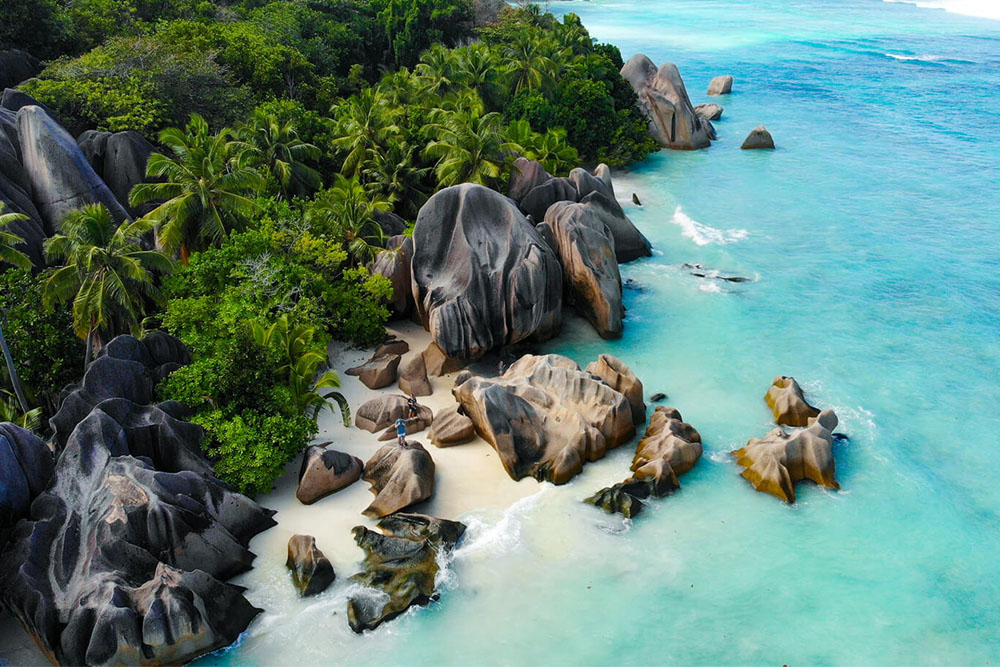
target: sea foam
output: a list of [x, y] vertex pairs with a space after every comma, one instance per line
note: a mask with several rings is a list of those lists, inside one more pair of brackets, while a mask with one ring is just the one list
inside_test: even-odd
[[699, 222], [684, 213], [682, 206], [678, 205], [671, 219], [672, 223], [677, 225], [681, 228], [683, 236], [691, 239], [698, 245], [716, 244], [721, 245], [732, 243], [746, 238], [750, 233], [744, 229], [737, 229], [721, 230]]

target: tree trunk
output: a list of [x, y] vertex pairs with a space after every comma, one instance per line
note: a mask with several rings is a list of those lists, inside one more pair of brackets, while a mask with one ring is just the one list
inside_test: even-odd
[[86, 348], [85, 352], [84, 369], [85, 374], [91, 362], [93, 355], [93, 349], [95, 329], [92, 328], [88, 333], [85, 344]]
[[190, 254], [186, 244], [181, 244], [179, 251], [180, 256], [183, 266], [188, 266], [189, 262], [189, 258]]
[[0, 326], [0, 347], [4, 356], [14, 392], [21, 406], [22, 411], [26, 413], [30, 410], [30, 407], [16, 371], [13, 360], [5, 339], [3, 331], [3, 327], [6, 323], [6, 314], [4, 313]]

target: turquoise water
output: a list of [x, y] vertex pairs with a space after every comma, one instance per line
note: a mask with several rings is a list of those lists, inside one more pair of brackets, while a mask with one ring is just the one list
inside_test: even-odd
[[[471, 512], [468, 537], [445, 573], [442, 600], [359, 638], [349, 632], [343, 613], [343, 593], [260, 619], [251, 639], [214, 661], [242, 663], [503, 664], [985, 664], [1000, 657], [1000, 491], [994, 465], [1000, 454], [1000, 203], [1000, 22], [875, 0], [683, 0], [552, 3], [552, 11], [579, 13], [595, 37], [618, 44], [626, 58], [636, 52], [677, 63], [695, 103], [710, 101], [704, 94], [711, 76], [734, 74], [734, 94], [712, 100], [726, 107], [716, 144], [697, 153], [661, 152], [615, 180], [620, 200], [636, 192], [645, 206], [627, 211], [655, 245], [657, 256], [626, 266], [628, 319], [624, 339], [609, 343], [574, 325], [552, 349], [586, 362], [608, 349], [631, 365], [651, 392], [661, 391], [703, 435], [706, 454], [676, 495], [654, 504], [632, 524], [578, 502], [593, 491], [626, 475], [633, 449], [626, 445], [563, 488], [546, 486], [508, 511]], [[840, 493], [802, 484], [795, 507], [755, 492], [740, 477], [727, 452], [771, 428], [762, 397], [776, 374], [796, 375], [815, 404], [836, 409], [849, 440], [835, 448]], [[774, 133], [775, 152], [743, 152], [737, 148], [748, 131], [762, 122]], [[737, 284], [694, 277], [681, 266], [687, 262], [754, 280]]]

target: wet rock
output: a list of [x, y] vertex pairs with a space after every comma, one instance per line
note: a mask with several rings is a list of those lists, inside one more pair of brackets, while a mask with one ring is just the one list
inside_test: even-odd
[[303, 504], [309, 505], [356, 482], [362, 474], [363, 462], [357, 457], [335, 450], [327, 449], [325, 445], [311, 445], [305, 452], [300, 469], [296, 497]]
[[701, 118], [695, 113], [676, 65], [666, 62], [658, 68], [648, 57], [642, 54], [636, 54], [622, 67], [621, 74], [631, 84], [637, 95], [640, 107], [650, 120], [650, 132], [664, 147], [675, 149], [689, 150], [709, 147], [710, 140]]
[[8, 422], [0, 423], [0, 552], [14, 527], [20, 519], [27, 517], [32, 500], [44, 490], [52, 475], [54, 463], [53, 455], [47, 444], [30, 431]]
[[643, 399], [643, 384], [626, 364], [617, 358], [609, 354], [600, 354], [597, 361], [592, 362], [586, 367], [586, 371], [597, 376], [614, 389], [625, 396], [631, 406], [633, 421], [638, 425], [646, 420], [646, 406]]
[[475, 436], [475, 428], [471, 419], [465, 415], [459, 412], [458, 405], [441, 411], [436, 416], [430, 431], [429, 436], [432, 443], [439, 448], [462, 444], [471, 441]]
[[694, 107], [695, 112], [703, 119], [707, 121], [715, 121], [720, 119], [724, 111], [724, 107], [713, 103], [703, 104]]
[[713, 78], [710, 83], [707, 91], [708, 95], [719, 95], [731, 93], [732, 87], [734, 80], [732, 75], [722, 75]]
[[413, 297], [411, 277], [411, 264], [413, 253], [413, 245], [412, 238], [398, 235], [388, 239], [385, 250], [379, 252], [374, 261], [369, 267], [372, 273], [376, 273], [389, 279], [392, 285], [393, 293], [389, 305], [393, 314], [399, 317], [405, 317], [413, 310]]
[[587, 207], [589, 216], [608, 226], [613, 236], [615, 252], [618, 262], [624, 263], [652, 255], [651, 244], [624, 213], [617, 201], [595, 191], [580, 200], [580, 204]]
[[359, 525], [353, 529], [356, 543], [366, 552], [364, 571], [353, 576], [353, 580], [375, 591], [371, 594], [357, 594], [349, 600], [347, 609], [350, 628], [357, 633], [374, 629], [382, 623], [398, 616], [414, 605], [426, 605], [440, 596], [435, 589], [435, 579], [440, 567], [440, 556], [449, 552], [455, 547], [465, 530], [464, 524], [419, 514], [394, 514], [380, 520], [379, 525], [383, 535]]
[[286, 566], [291, 572], [292, 581], [300, 596], [305, 597], [316, 595], [326, 590], [335, 579], [335, 573], [332, 565], [315, 543], [315, 537], [297, 534], [292, 536], [288, 542]]
[[0, 51], [0, 89], [7, 88], [13, 88], [28, 79], [34, 77], [42, 71], [43, 65], [39, 60], [28, 53], [17, 49]]
[[26, 106], [17, 112], [17, 126], [23, 165], [30, 182], [32, 197], [49, 234], [55, 232], [65, 214], [86, 204], [103, 203], [117, 222], [130, 219], [128, 213], [101, 178], [97, 175], [70, 134], [38, 106]]
[[741, 146], [741, 149], [774, 149], [775, 145], [771, 135], [764, 125], [760, 125], [752, 130]]
[[471, 377], [453, 389], [453, 394], [462, 406], [463, 412], [471, 418], [478, 434], [489, 442], [498, 453], [502, 464], [512, 479], [518, 480], [527, 476], [561, 485], [580, 472], [585, 462], [600, 460], [607, 451], [629, 440], [635, 432], [631, 408], [626, 398], [596, 377], [580, 369], [574, 361], [560, 355], [525, 355], [496, 378]]
[[433, 393], [433, 389], [430, 383], [427, 372], [423, 354], [416, 354], [411, 357], [409, 361], [405, 363], [399, 373], [398, 381], [400, 390], [405, 394], [418, 397], [429, 396]]
[[772, 410], [776, 424], [780, 424], [799, 427], [807, 426], [812, 418], [818, 417], [820, 410], [808, 403], [800, 386], [793, 377], [779, 375], [775, 377], [771, 386], [765, 396], [765, 401]]
[[642, 206], [642, 204], [636, 193], [632, 193], [632, 199], [633, 203], [637, 206]]
[[650, 398], [651, 402], [659, 402], [665, 400], [668, 396], [664, 393], [661, 392], [653, 394]]
[[590, 322], [602, 338], [619, 338], [622, 334], [625, 311], [622, 302], [622, 284], [611, 231], [591, 211], [587, 205], [568, 202], [558, 202], [549, 208], [543, 225], [548, 227], [564, 272], [564, 284], [567, 290], [568, 300]]
[[[544, 340], [556, 334], [561, 324], [562, 272], [555, 255], [509, 199], [482, 186], [466, 184], [444, 189], [432, 196], [420, 211], [414, 232], [413, 285], [415, 302], [422, 322], [445, 357], [454, 360], [474, 360], [494, 348], [528, 339]], [[425, 351], [425, 362], [428, 373], [436, 376], [447, 364], [442, 360], [432, 360]]]
[[519, 205], [521, 210], [535, 222], [543, 220], [546, 212], [550, 206], [557, 202], [564, 201], [576, 202], [580, 200], [575, 184], [567, 178], [551, 178], [551, 179], [534, 188], [523, 197]]
[[840, 489], [835, 477], [835, 464], [832, 451], [833, 437], [832, 431], [839, 422], [833, 410], [823, 410], [806, 428], [798, 429], [789, 434], [781, 427], [775, 428], [762, 438], [751, 438], [746, 446], [732, 452], [738, 464], [745, 468], [741, 474], [756, 490], [773, 495], [789, 503], [794, 503], [796, 498], [794, 487], [797, 482], [807, 479], [827, 488]]
[[399, 354], [386, 354], [381, 356], [377, 356], [360, 366], [348, 369], [346, 374], [358, 377], [361, 382], [370, 389], [379, 389], [391, 385], [396, 381], [397, 373], [401, 358]]
[[384, 517], [430, 497], [433, 493], [435, 465], [429, 453], [419, 442], [413, 441], [402, 445], [397, 444], [382, 446], [364, 466], [362, 478], [371, 485], [371, 491], [375, 494], [375, 498], [362, 514], [371, 518]]
[[684, 423], [678, 410], [659, 405], [654, 412], [644, 435], [638, 444], [631, 468], [633, 475], [620, 483], [601, 490], [586, 500], [610, 513], [618, 512], [631, 519], [643, 509], [642, 500], [651, 497], [659, 498], [667, 496], [681, 487], [677, 477], [691, 470], [702, 454], [701, 436], [690, 424]]
[[[409, 418], [408, 411], [407, 397], [396, 394], [383, 394], [362, 404], [355, 417], [355, 426], [373, 433], [382, 430], [393, 425], [396, 420], [401, 418], [405, 419]], [[429, 425], [433, 422], [433, 413], [428, 407], [418, 404], [418, 413], [415, 418]]]
[[520, 157], [513, 162], [506, 195], [516, 203], [520, 203], [524, 196], [534, 188], [550, 180], [552, 177], [539, 162]]

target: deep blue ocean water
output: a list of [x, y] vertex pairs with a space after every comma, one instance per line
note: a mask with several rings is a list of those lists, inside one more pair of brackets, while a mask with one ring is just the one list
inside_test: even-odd
[[[987, 664], [1000, 658], [1000, 303], [1000, 22], [876, 0], [596, 0], [552, 3], [552, 12], [577, 12], [596, 39], [617, 43], [626, 59], [636, 52], [678, 64], [694, 103], [714, 101], [726, 107], [710, 150], [660, 153], [614, 178], [619, 199], [643, 201], [626, 211], [655, 245], [656, 256], [626, 266], [628, 319], [621, 341], [601, 341], [585, 326], [573, 325], [550, 349], [586, 362], [609, 350], [632, 366], [651, 393], [661, 391], [703, 435], [705, 455], [674, 496], [653, 503], [633, 524], [579, 502], [596, 489], [626, 476], [633, 448], [623, 447], [562, 488], [547, 486], [507, 511], [471, 512], [469, 536], [446, 572], [442, 601], [357, 638], [345, 626], [342, 598], [304, 603], [261, 620], [245, 644], [207, 662], [471, 665], [736, 664]], [[815, 404], [835, 409], [849, 440], [835, 447], [840, 493], [800, 484], [795, 507], [751, 490], [727, 452], [772, 428], [763, 395], [775, 374], [795, 375]], [[763, 122], [778, 143], [774, 152], [739, 151], [746, 132]], [[704, 91], [718, 73], [736, 77], [732, 95], [709, 99]], [[753, 281], [736, 283], [692, 276], [685, 263]]]

